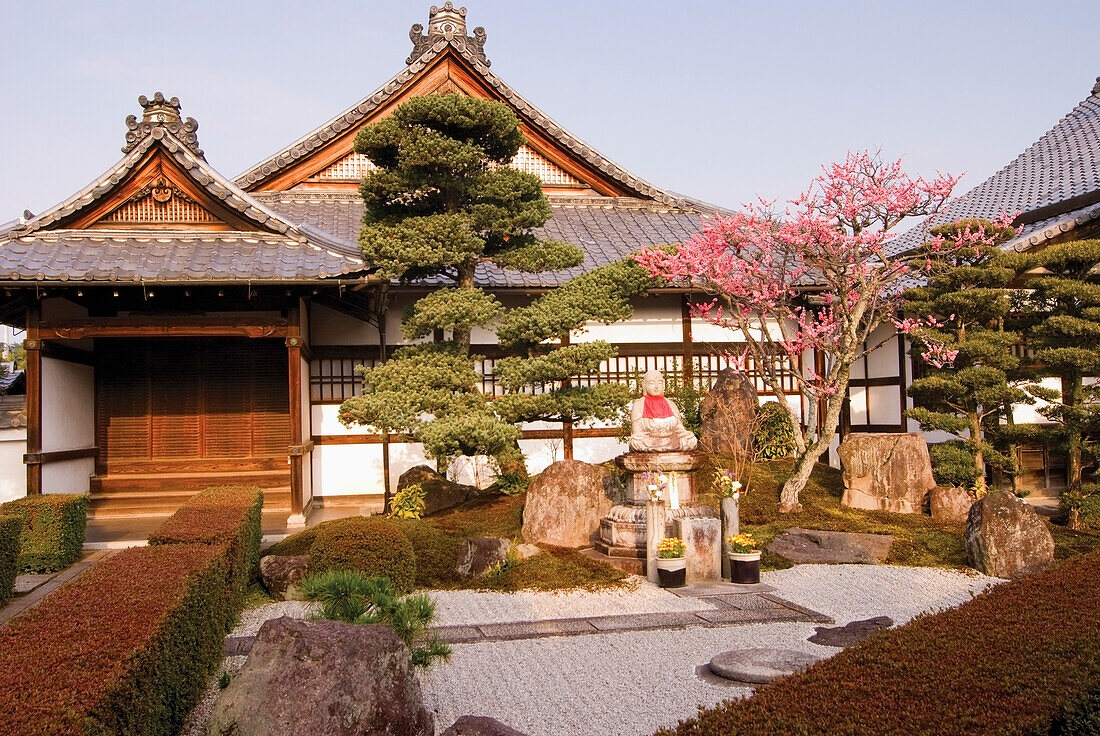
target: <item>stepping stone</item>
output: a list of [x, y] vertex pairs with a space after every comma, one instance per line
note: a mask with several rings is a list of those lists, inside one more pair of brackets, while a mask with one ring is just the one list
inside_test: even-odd
[[766, 546], [767, 551], [794, 564], [843, 564], [847, 563], [884, 564], [894, 538], [890, 535], [835, 532], [792, 528], [785, 530]]
[[889, 628], [894, 624], [893, 620], [886, 616], [879, 616], [868, 619], [853, 621], [841, 627], [815, 627], [815, 634], [809, 637], [810, 642], [828, 646], [841, 647], [847, 647], [857, 643], [878, 631]]
[[755, 648], [742, 650], [732, 650], [716, 655], [709, 663], [711, 671], [723, 678], [744, 683], [763, 684], [791, 674], [805, 668], [819, 660], [817, 656], [794, 650]]

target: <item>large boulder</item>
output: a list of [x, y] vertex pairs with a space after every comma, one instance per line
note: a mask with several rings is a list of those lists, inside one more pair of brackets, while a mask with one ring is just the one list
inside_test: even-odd
[[259, 568], [261, 577], [264, 585], [274, 599], [280, 601], [300, 599], [299, 584], [304, 577], [308, 576], [310, 569], [309, 555], [269, 555], [260, 559]]
[[882, 564], [886, 560], [893, 541], [892, 535], [836, 532], [792, 528], [784, 531], [767, 545], [767, 551], [794, 564]]
[[968, 517], [969, 511], [974, 499], [965, 489], [957, 486], [936, 486], [929, 495], [929, 507], [931, 516], [934, 520], [957, 522], [965, 522]]
[[1041, 571], [1053, 563], [1055, 543], [1046, 524], [1029, 504], [1007, 491], [988, 493], [970, 507], [965, 534], [968, 563], [979, 571], [991, 576], [1003, 578], [1015, 578]]
[[927, 444], [920, 433], [852, 433], [839, 445], [838, 454], [842, 463], [845, 488], [841, 503], [846, 507], [869, 510], [883, 510], [902, 513], [921, 513], [926, 495], [935, 486]]
[[409, 650], [389, 626], [375, 625], [361, 626], [332, 621], [306, 621], [284, 617], [265, 622], [240, 673], [234, 677], [215, 703], [208, 730], [210, 736], [316, 736], [378, 736], [398, 734], [413, 736], [433, 736], [433, 718], [422, 703], [420, 685], [413, 670]]
[[458, 559], [456, 567], [458, 574], [464, 577], [480, 576], [506, 561], [511, 542], [506, 539], [494, 537], [477, 537], [464, 540]]
[[423, 515], [428, 516], [455, 507], [466, 501], [478, 491], [474, 486], [460, 484], [450, 480], [426, 465], [417, 465], [401, 474], [398, 481], [398, 491], [418, 483], [425, 492], [425, 507]]
[[440, 736], [526, 736], [522, 733], [493, 718], [482, 716], [472, 716], [468, 715], [458, 718], [454, 724]]
[[750, 455], [753, 448], [753, 436], [758, 406], [758, 396], [754, 384], [746, 375], [730, 367], [721, 371], [713, 387], [702, 400], [699, 407], [700, 425], [700, 444], [704, 450], [719, 454]]
[[601, 520], [621, 498], [623, 492], [617, 477], [606, 467], [593, 465], [575, 460], [563, 460], [554, 463], [531, 481], [523, 513], [522, 531], [525, 542], [575, 548], [591, 546], [597, 539]]

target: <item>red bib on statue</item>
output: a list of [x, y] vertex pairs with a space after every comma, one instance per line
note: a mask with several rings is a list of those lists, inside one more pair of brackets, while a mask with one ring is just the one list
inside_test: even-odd
[[643, 418], [664, 419], [675, 415], [668, 400], [663, 396], [644, 396]]

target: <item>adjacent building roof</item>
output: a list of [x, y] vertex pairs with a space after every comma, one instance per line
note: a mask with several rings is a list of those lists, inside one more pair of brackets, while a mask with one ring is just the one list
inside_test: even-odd
[[[257, 200], [210, 167], [198, 146], [194, 119], [181, 120], [178, 99], [156, 94], [153, 99], [138, 98], [145, 111], [141, 123], [130, 115], [123, 159], [85, 188], [49, 210], [15, 226], [0, 235], [0, 280], [167, 281], [308, 281], [363, 272], [365, 266], [354, 243], [306, 225], [300, 225]], [[73, 226], [86, 213], [109, 207], [117, 190], [156, 154], [166, 155], [192, 186], [233, 215], [237, 228], [229, 229], [208, 212], [199, 220], [212, 222], [208, 231], [201, 224], [184, 228], [162, 227], [114, 227], [108, 222]], [[181, 183], [162, 176], [130, 197], [159, 196], [168, 202], [174, 193], [188, 204], [200, 207], [178, 189]]]
[[926, 239], [928, 227], [967, 218], [993, 219], [1005, 214], [1016, 217], [1015, 222], [1020, 228], [1019, 236], [1004, 247], [1024, 250], [1100, 219], [1100, 133], [1100, 77], [1089, 95], [1051, 129], [1001, 170], [962, 196], [951, 201], [930, 223], [905, 233], [892, 243], [891, 253], [901, 253], [917, 247]]

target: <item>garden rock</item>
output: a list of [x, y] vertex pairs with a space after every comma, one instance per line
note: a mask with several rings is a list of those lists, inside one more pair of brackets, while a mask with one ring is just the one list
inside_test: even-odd
[[807, 667], [819, 660], [817, 656], [800, 651], [783, 649], [753, 648], [755, 649], [733, 650], [716, 655], [708, 664], [713, 673], [726, 679], [744, 683], [763, 684], [791, 674]]
[[929, 498], [930, 515], [934, 520], [957, 522], [965, 522], [974, 499], [965, 489], [957, 486], [938, 486], [931, 491]]
[[1029, 504], [1007, 491], [988, 493], [970, 507], [965, 534], [968, 563], [986, 575], [1003, 578], [1017, 578], [1043, 570], [1053, 562], [1055, 543], [1046, 524]]
[[845, 488], [841, 503], [845, 507], [868, 510], [883, 510], [901, 513], [921, 513], [926, 495], [935, 485], [926, 440], [918, 433], [852, 433], [839, 445], [838, 454], [842, 463]]
[[757, 391], [751, 380], [746, 375], [730, 367], [721, 371], [713, 387], [702, 400], [699, 407], [700, 425], [700, 443], [704, 450], [718, 454], [747, 455], [752, 452], [754, 430], [758, 405]]
[[685, 542], [686, 572], [686, 583], [691, 584], [700, 582], [721, 580], [722, 567], [721, 563], [723, 546], [721, 522], [718, 518], [701, 517], [693, 518], [689, 517], [674, 520], [674, 533]]
[[441, 736], [524, 736], [526, 735], [492, 718], [483, 716], [472, 716], [468, 715], [460, 717], [450, 728], [443, 732]]
[[890, 628], [895, 622], [888, 616], [878, 616], [869, 619], [853, 621], [843, 626], [837, 627], [826, 627], [820, 626], [814, 627], [816, 633], [808, 638], [810, 642], [826, 646], [841, 647], [847, 647], [855, 644], [878, 631]]
[[525, 560], [538, 555], [544, 552], [540, 548], [533, 544], [526, 544], [519, 544], [514, 546], [515, 553], [520, 560]]
[[784, 531], [765, 547], [768, 552], [795, 564], [839, 564], [850, 563], [881, 564], [885, 561], [893, 542], [893, 536], [887, 535], [821, 531], [793, 528]]
[[298, 586], [302, 579], [308, 575], [310, 568], [308, 555], [295, 555], [291, 556], [275, 555], [269, 555], [260, 559], [259, 568], [263, 584], [274, 599], [280, 601], [301, 599], [300, 592]]
[[508, 549], [512, 546], [508, 539], [490, 537], [476, 537], [464, 540], [458, 559], [456, 570], [463, 577], [470, 577], [483, 575], [496, 566], [506, 561]]
[[524, 509], [522, 531], [525, 542], [574, 548], [591, 546], [597, 539], [601, 518], [607, 515], [622, 496], [622, 489], [617, 478], [608, 468], [573, 460], [563, 460], [554, 463], [531, 481]]
[[458, 506], [477, 493], [477, 489], [472, 486], [460, 484], [450, 480], [426, 465], [418, 465], [402, 473], [398, 481], [398, 491], [418, 483], [425, 492], [425, 508], [422, 515], [427, 516]]
[[260, 630], [246, 663], [215, 702], [208, 732], [212, 736], [314, 736], [378, 736], [394, 734], [433, 736], [433, 719], [422, 703], [419, 681], [415, 675], [407, 647], [388, 626], [347, 624], [333, 621], [305, 621], [283, 617], [266, 622]]

